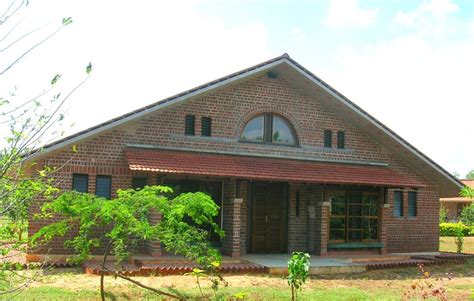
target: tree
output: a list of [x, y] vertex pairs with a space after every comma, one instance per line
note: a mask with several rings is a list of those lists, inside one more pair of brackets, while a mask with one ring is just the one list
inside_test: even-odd
[[[25, 98], [19, 97], [14, 86], [7, 95], [0, 95], [0, 247], [0, 295], [21, 289], [34, 279], [39, 273], [30, 278], [19, 277], [11, 268], [13, 264], [10, 260], [13, 252], [23, 252], [26, 246], [27, 209], [31, 200], [40, 197], [47, 197], [55, 193], [54, 184], [55, 179], [48, 177], [50, 173], [62, 167], [53, 168], [45, 167], [34, 174], [28, 174], [24, 171], [34, 167], [27, 164], [25, 159], [36, 152], [41, 151], [41, 145], [62, 136], [61, 128], [64, 121], [63, 107], [72, 94], [87, 81], [92, 67], [90, 63], [87, 67], [84, 79], [72, 88], [67, 89], [66, 93], [61, 93], [61, 74], [52, 74], [48, 87], [35, 93], [31, 97]], [[72, 18], [64, 18], [52, 29], [46, 32], [37, 28], [29, 29], [25, 32], [19, 31], [21, 13], [28, 5], [28, 0], [11, 0], [0, 13], [0, 51], [2, 58], [0, 66], [0, 85], [16, 65], [42, 45], [72, 23]], [[36, 40], [30, 43], [28, 39], [32, 37]]]
[[[204, 227], [209, 226], [212, 231], [222, 236], [223, 234], [213, 219], [219, 213], [219, 208], [207, 194], [200, 192], [182, 194], [172, 199], [167, 197], [172, 194], [172, 189], [164, 186], [148, 186], [140, 190], [118, 190], [116, 199], [109, 200], [88, 194], [73, 192], [67, 192], [45, 204], [42, 208], [42, 218], [48, 219], [54, 216], [59, 220], [41, 228], [32, 238], [32, 244], [43, 248], [47, 247], [47, 243], [56, 237], [64, 236], [73, 233], [75, 237], [65, 241], [65, 246], [73, 249], [75, 254], [69, 259], [74, 262], [83, 262], [91, 257], [92, 248], [103, 248], [102, 267], [100, 282], [102, 300], [105, 300], [104, 277], [106, 272], [110, 272], [115, 276], [128, 280], [135, 284], [171, 298], [182, 299], [178, 295], [146, 286], [107, 267], [106, 260], [109, 255], [114, 255], [117, 268], [132, 254], [137, 243], [144, 240], [159, 240], [165, 245], [167, 250], [182, 255], [188, 259], [197, 262], [200, 268], [208, 275], [220, 276], [216, 273], [216, 268], [220, 265], [221, 257], [218, 251], [210, 246], [208, 239], [210, 233]], [[161, 221], [155, 225], [149, 222], [148, 215], [151, 210], [159, 211], [162, 215]], [[96, 235], [98, 228], [105, 232], [101, 238]], [[77, 225], [77, 230], [72, 225]]]
[[474, 180], [474, 169], [472, 169], [467, 173], [465, 178], [468, 179]]

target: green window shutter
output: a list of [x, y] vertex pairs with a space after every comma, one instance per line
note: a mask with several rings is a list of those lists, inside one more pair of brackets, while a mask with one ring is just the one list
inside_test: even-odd
[[103, 198], [110, 199], [111, 197], [111, 176], [98, 175], [96, 178], [96, 192], [95, 194], [100, 197], [105, 197]]
[[403, 191], [394, 191], [394, 208], [393, 212], [394, 216], [399, 217], [403, 216]]
[[132, 178], [132, 188], [136, 190], [136, 189], [140, 189], [146, 186], [147, 186], [148, 182], [148, 178], [145, 176], [137, 176]]
[[330, 130], [325, 130], [324, 133], [324, 147], [327, 148], [332, 148], [332, 131]]
[[345, 147], [345, 132], [343, 131], [338, 131], [337, 134], [337, 148], [340, 149], [344, 149]]
[[211, 136], [211, 118], [209, 117], [202, 117], [201, 124], [201, 136]]
[[408, 216], [414, 217], [417, 216], [417, 192], [413, 191], [409, 191], [411, 192], [408, 192]]
[[78, 192], [87, 193], [88, 191], [88, 180], [89, 176], [86, 174], [73, 174], [72, 187], [72, 189]]
[[185, 120], [185, 135], [195, 135], [195, 116], [193, 115], [186, 115]]

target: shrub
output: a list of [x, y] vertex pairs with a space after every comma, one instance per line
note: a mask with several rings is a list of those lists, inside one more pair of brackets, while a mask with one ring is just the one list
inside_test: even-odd
[[474, 226], [474, 203], [469, 206], [463, 209], [461, 215], [461, 219], [460, 217], [461, 222], [468, 226]]
[[465, 236], [469, 236], [471, 231], [471, 227], [467, 226], [460, 222], [456, 223], [440, 223], [440, 236], [448, 236], [452, 237], [457, 236], [461, 233]]

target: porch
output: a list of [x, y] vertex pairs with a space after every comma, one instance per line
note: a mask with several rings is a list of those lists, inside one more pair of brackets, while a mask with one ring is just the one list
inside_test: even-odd
[[[147, 185], [167, 185], [173, 187], [176, 193], [202, 191], [209, 193], [222, 210], [216, 220], [226, 234], [222, 240], [211, 236], [211, 242], [221, 249], [223, 254], [235, 258], [239, 258], [248, 254], [288, 254], [294, 251], [303, 251], [317, 256], [340, 255], [365, 255], [386, 254], [388, 250], [386, 222], [391, 216], [389, 201], [393, 196], [393, 189], [407, 188], [407, 190], [416, 190], [421, 185], [414, 180], [408, 179], [386, 167], [314, 162], [298, 160], [261, 158], [245, 156], [235, 156], [149, 150], [131, 150], [126, 153], [127, 162], [133, 176], [132, 184], [136, 177], [144, 177]], [[164, 255], [158, 242], [150, 242], [149, 253], [158, 256]], [[158, 213], [153, 219], [160, 220]]]
[[[363, 255], [320, 257], [311, 256], [310, 275], [322, 275], [354, 273], [361, 273], [371, 270], [415, 266], [422, 264], [426, 266], [443, 264], [447, 263], [460, 264], [474, 255], [433, 252], [433, 253], [390, 254], [384, 255]], [[249, 254], [236, 259], [224, 255], [220, 269], [222, 274], [260, 274], [287, 275], [287, 264], [290, 254]], [[190, 272], [197, 267], [194, 263], [190, 262], [179, 256], [164, 256], [157, 258], [146, 255], [135, 255], [128, 263], [122, 264], [120, 271], [126, 275], [131, 276], [170, 275], [180, 275]], [[101, 262], [97, 260], [84, 263], [83, 268], [85, 273], [99, 275], [101, 270]], [[111, 259], [106, 265], [107, 269], [117, 271], [117, 267]]]

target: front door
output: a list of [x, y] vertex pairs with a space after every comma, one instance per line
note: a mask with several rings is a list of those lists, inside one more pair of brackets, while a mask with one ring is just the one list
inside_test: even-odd
[[283, 183], [269, 183], [257, 182], [252, 185], [252, 238], [251, 253], [285, 253], [287, 248], [286, 237], [286, 193], [287, 185]]

